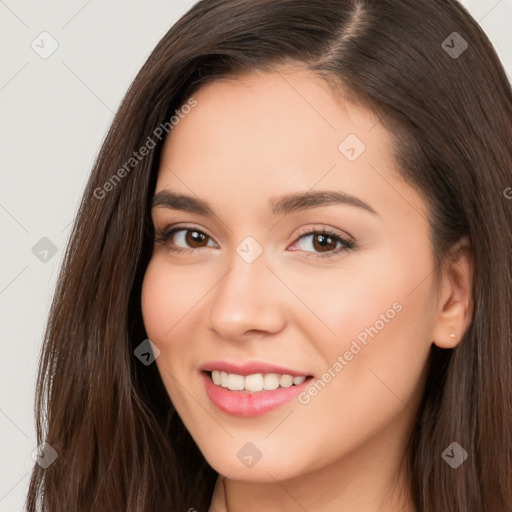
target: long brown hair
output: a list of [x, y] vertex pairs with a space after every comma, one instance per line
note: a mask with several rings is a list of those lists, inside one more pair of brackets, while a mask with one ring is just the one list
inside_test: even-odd
[[[165, 125], [199, 87], [218, 78], [295, 63], [314, 71], [345, 96], [376, 113], [394, 138], [394, 153], [403, 178], [423, 193], [427, 201], [437, 276], [449, 248], [463, 235], [468, 235], [474, 256], [473, 319], [456, 349], [432, 348], [428, 379], [410, 442], [407, 461], [415, 505], [419, 512], [503, 512], [512, 510], [512, 188], [512, 95], [510, 83], [488, 38], [464, 8], [453, 0], [202, 0], [190, 9], [159, 42], [127, 92], [95, 162], [74, 223], [48, 319], [38, 373], [36, 411], [38, 443], [48, 442], [60, 456], [46, 469], [34, 464], [27, 501], [27, 510], [64, 511], [122, 511], [208, 510], [217, 473], [209, 466], [179, 418], [163, 386], [155, 364], [145, 366], [133, 354], [145, 337], [140, 301], [142, 279], [154, 246], [150, 210], [164, 137], [155, 137], [155, 128]], [[442, 459], [442, 452], [455, 440], [468, 452], [468, 459], [455, 470]], [[153, 143], [143, 159], [138, 152], [151, 139]]]

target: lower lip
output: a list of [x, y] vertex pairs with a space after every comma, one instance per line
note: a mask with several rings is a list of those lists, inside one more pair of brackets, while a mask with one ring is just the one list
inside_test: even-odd
[[285, 388], [280, 387], [274, 390], [267, 390], [251, 393], [239, 391], [232, 391], [213, 383], [208, 373], [201, 372], [207, 395], [216, 407], [228, 414], [245, 417], [258, 416], [277, 408], [293, 399], [307, 387], [312, 379], [312, 377], [308, 377], [303, 383]]

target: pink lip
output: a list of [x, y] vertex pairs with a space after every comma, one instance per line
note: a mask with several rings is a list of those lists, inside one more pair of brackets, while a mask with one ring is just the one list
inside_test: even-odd
[[[209, 398], [217, 408], [226, 413], [237, 416], [248, 417], [258, 416], [277, 408], [290, 401], [306, 388], [310, 384], [311, 378], [307, 378], [304, 382], [298, 385], [293, 385], [287, 388], [278, 388], [274, 390], [266, 390], [259, 392], [250, 393], [242, 391], [233, 391], [214, 384], [209, 375], [206, 371], [202, 371], [201, 376], [204, 382], [206, 392]], [[273, 372], [264, 372], [267, 373], [275, 373]]]
[[203, 364], [200, 368], [201, 371], [210, 371], [217, 370], [244, 376], [260, 373], [266, 374], [270, 373], [274, 373], [282, 375], [301, 376], [305, 376], [312, 375], [308, 372], [303, 372], [283, 367], [261, 362], [248, 362], [241, 364], [236, 364], [223, 361], [214, 361]]

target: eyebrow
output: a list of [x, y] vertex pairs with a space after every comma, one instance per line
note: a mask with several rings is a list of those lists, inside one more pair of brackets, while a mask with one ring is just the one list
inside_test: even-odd
[[[300, 192], [291, 194], [284, 196], [271, 198], [269, 203], [272, 215], [284, 215], [313, 208], [338, 204], [360, 208], [374, 215], [379, 215], [375, 209], [365, 202], [357, 197], [341, 191], [309, 191], [304, 193]], [[154, 195], [152, 202], [152, 208], [162, 207], [184, 211], [210, 217], [215, 215], [214, 211], [206, 201], [190, 196], [174, 192], [168, 189], [164, 189]]]

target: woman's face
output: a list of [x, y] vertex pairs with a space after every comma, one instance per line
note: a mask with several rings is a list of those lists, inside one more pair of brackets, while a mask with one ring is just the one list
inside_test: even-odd
[[[142, 308], [147, 335], [160, 351], [156, 364], [175, 408], [210, 465], [220, 473], [239, 480], [272, 481], [295, 477], [336, 464], [369, 464], [388, 470], [401, 454], [423, 391], [437, 305], [434, 292], [433, 256], [429, 236], [426, 205], [418, 192], [400, 180], [392, 155], [391, 138], [374, 115], [356, 106], [336, 101], [323, 81], [311, 72], [290, 69], [286, 72], [253, 74], [242, 79], [212, 82], [194, 95], [197, 105], [185, 113], [166, 139], [157, 182], [152, 213], [156, 234], [177, 229], [164, 243], [156, 243], [143, 283]], [[226, 372], [220, 385], [214, 384], [205, 369]], [[252, 392], [225, 388], [272, 388], [279, 383], [280, 388]], [[305, 382], [291, 385], [293, 375], [309, 377]], [[190, 199], [171, 198], [170, 193]]]

